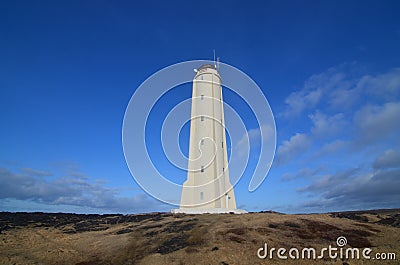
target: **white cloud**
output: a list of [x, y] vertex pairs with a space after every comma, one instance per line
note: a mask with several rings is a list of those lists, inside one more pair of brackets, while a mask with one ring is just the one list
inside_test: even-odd
[[371, 76], [367, 75], [360, 79], [358, 85], [356, 86], [365, 91], [369, 94], [373, 96], [377, 96], [387, 100], [390, 100], [398, 96], [400, 91], [400, 68], [396, 68], [384, 74], [375, 76]]
[[316, 156], [319, 156], [327, 154], [335, 153], [340, 151], [344, 148], [349, 145], [349, 142], [347, 141], [336, 139], [336, 140], [324, 144], [317, 153]]
[[309, 79], [305, 81], [304, 88], [304, 89], [309, 90], [317, 90], [328, 91], [341, 87], [346, 77], [345, 71], [346, 69], [349, 65], [347, 64], [343, 64], [336, 67], [332, 67], [325, 71], [321, 73], [312, 75]]
[[[234, 151], [240, 156], [244, 156], [251, 146], [258, 146], [262, 143], [264, 144], [274, 142], [270, 140], [274, 137], [274, 130], [271, 126], [267, 124], [268, 125], [263, 125], [259, 128], [250, 129], [250, 130], [245, 133], [236, 145]], [[261, 138], [262, 135], [262, 140]]]
[[383, 154], [376, 158], [375, 162], [373, 163], [373, 167], [376, 169], [381, 169], [396, 168], [400, 168], [400, 148], [394, 150], [390, 149], [384, 152]]
[[[292, 92], [285, 100], [286, 108], [282, 116], [287, 117], [293, 117], [297, 116], [307, 109], [313, 109], [325, 99], [328, 97], [333, 100], [334, 96], [329, 96], [330, 90], [331, 91], [347, 90], [351, 87], [355, 85], [355, 81], [353, 80], [346, 79], [346, 75], [342, 72], [342, 68], [349, 67], [345, 64], [337, 67], [333, 67], [322, 73], [313, 75], [305, 81], [303, 88], [296, 92]], [[334, 99], [333, 103], [337, 103]]]
[[[340, 110], [347, 110], [351, 108], [360, 98], [361, 90], [356, 86], [356, 88], [350, 89], [352, 88], [347, 88], [347, 86], [344, 86], [330, 92], [328, 101], [330, 106], [333, 108], [331, 109]], [[346, 81], [350, 84], [355, 85], [357, 84], [356, 83], [353, 79], [352, 81]]]
[[21, 171], [23, 171], [25, 174], [33, 176], [41, 176], [43, 177], [52, 176], [52, 174], [50, 172], [38, 170], [30, 168], [22, 168]]
[[279, 146], [277, 154], [277, 163], [279, 164], [283, 164], [288, 162], [296, 156], [306, 151], [309, 147], [311, 143], [310, 139], [304, 134], [298, 133], [294, 134], [289, 140], [285, 140], [281, 146]]
[[[304, 134], [296, 134], [282, 144], [278, 149], [277, 163], [285, 163], [306, 152], [313, 142], [312, 164], [305, 168], [297, 169], [297, 173], [286, 173], [281, 180], [291, 180], [300, 178], [312, 182], [308, 185], [297, 190], [301, 193], [305, 193], [313, 199], [298, 206], [310, 209], [359, 209], [386, 207], [400, 207], [400, 141], [399, 137], [400, 133], [400, 68], [394, 69], [378, 75], [362, 75], [355, 72], [357, 67], [353, 64], [331, 68], [320, 74], [311, 76], [300, 90], [292, 93], [286, 99], [286, 109], [281, 116], [294, 117], [303, 113], [312, 121], [310, 127], [309, 121], [302, 116], [294, 124], [304, 130], [304, 126], [308, 126], [309, 130]], [[337, 172], [323, 175], [317, 170], [319, 165], [325, 165], [323, 172]], [[344, 170], [337, 169], [345, 166], [350, 167], [360, 164], [360, 168]], [[314, 100], [310, 100], [312, 93], [318, 95]], [[377, 158], [372, 156], [378, 152], [382, 152]], [[290, 171], [296, 172], [296, 168], [291, 167]]]
[[400, 102], [390, 102], [384, 104], [380, 106], [374, 105], [368, 105], [362, 108], [355, 114], [354, 121], [358, 132], [356, 141], [361, 144], [365, 144], [370, 143], [376, 141], [382, 141], [386, 139], [384, 138], [394, 134], [398, 136], [400, 129], [399, 116], [400, 118]]
[[119, 196], [121, 190], [114, 188], [109, 188], [95, 182], [93, 183], [86, 179], [79, 177], [69, 175], [65, 177], [53, 177], [50, 181], [42, 177], [42, 171], [22, 170], [21, 173], [14, 173], [4, 168], [0, 168], [0, 200], [13, 199], [24, 201], [31, 201], [41, 203], [47, 205], [67, 205], [91, 208], [115, 212], [132, 212], [152, 210], [155, 206], [155, 202], [147, 196], [143, 194], [130, 197], [125, 197]]
[[377, 99], [392, 100], [400, 95], [400, 68], [396, 68], [380, 75], [353, 75], [354, 69], [352, 68], [357, 68], [355, 64], [343, 64], [336, 67], [333, 67], [324, 72], [312, 76], [305, 81], [304, 85], [299, 91], [293, 92], [285, 99], [286, 107], [285, 111], [280, 115], [287, 118], [292, 117], [296, 117], [304, 111], [312, 109], [318, 106], [324, 107], [334, 111], [338, 111], [342, 112], [350, 110], [356, 103], [361, 101], [366, 98], [373, 97]]
[[311, 129], [312, 134], [319, 137], [325, 137], [334, 135], [341, 131], [345, 128], [346, 124], [345, 117], [343, 113], [339, 113], [329, 117], [325, 114], [317, 110], [314, 114], [310, 114], [309, 117], [312, 121], [313, 122], [313, 126]]
[[323, 169], [324, 168], [320, 167], [313, 169], [307, 167], [299, 170], [297, 173], [293, 174], [289, 173], [285, 173], [282, 177], [282, 180], [287, 181], [298, 179], [302, 179], [311, 178], [315, 176], [320, 173]]
[[306, 192], [316, 199], [303, 203], [301, 206], [305, 208], [316, 208], [323, 211], [325, 207], [331, 210], [339, 210], [381, 208], [388, 207], [392, 208], [396, 207], [400, 207], [400, 177], [399, 179], [400, 170], [395, 170], [381, 171], [373, 173], [370, 172], [364, 173], [357, 169], [349, 169], [335, 174], [327, 175], [317, 180], [311, 184], [298, 190], [301, 193]]
[[301, 193], [307, 193], [312, 197], [316, 199], [303, 203], [301, 207], [312, 209], [318, 209], [322, 211], [325, 209], [333, 210], [342, 209], [358, 209], [381, 208], [390, 207], [388, 208], [400, 207], [400, 148], [387, 150], [377, 157], [372, 164], [372, 168], [368, 167], [367, 171], [360, 168], [352, 168], [336, 172], [335, 174], [327, 174], [319, 178], [314, 179], [311, 184], [297, 190]]
[[347, 182], [348, 183], [350, 178], [354, 176], [359, 170], [358, 168], [351, 168], [353, 169], [348, 169], [344, 171], [336, 173], [337, 174], [326, 175], [322, 177], [317, 179], [311, 184], [305, 187], [299, 189], [300, 192], [315, 192], [328, 193], [332, 191], [336, 187], [341, 186], [345, 183]]
[[316, 89], [318, 90], [306, 91], [293, 92], [285, 99], [285, 103], [288, 105], [288, 109], [284, 116], [294, 116], [298, 115], [302, 112], [307, 108], [311, 108], [316, 106], [321, 98], [322, 92], [320, 89]]

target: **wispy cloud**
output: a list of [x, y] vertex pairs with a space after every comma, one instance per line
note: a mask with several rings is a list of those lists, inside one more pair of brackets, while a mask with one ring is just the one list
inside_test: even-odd
[[308, 167], [300, 169], [297, 173], [293, 174], [294, 173], [286, 173], [282, 176], [282, 180], [287, 181], [298, 179], [307, 179], [312, 178], [322, 172], [324, 168], [322, 167], [315, 168], [313, 169]]
[[384, 73], [376, 75], [361, 75], [354, 72], [358, 65], [354, 64], [343, 64], [329, 69], [319, 74], [314, 75], [307, 79], [300, 90], [293, 92], [285, 99], [286, 107], [283, 113], [278, 116], [288, 118], [297, 117], [305, 111], [317, 108], [327, 108], [334, 111], [347, 111], [354, 107], [356, 103], [360, 103], [363, 98], [374, 97], [374, 100], [390, 100], [400, 95], [400, 68], [396, 68]]
[[378, 169], [398, 168], [400, 168], [400, 148], [396, 148], [398, 149], [391, 149], [387, 150], [382, 154], [376, 158], [373, 164], [373, 168]]
[[278, 165], [280, 165], [288, 162], [296, 156], [304, 152], [308, 149], [311, 144], [311, 140], [308, 138], [306, 134], [298, 133], [294, 134], [289, 140], [285, 140], [278, 148], [276, 160]]
[[400, 102], [389, 102], [382, 105], [372, 105], [368, 104], [357, 111], [354, 117], [354, 123], [357, 128], [356, 142], [363, 145], [372, 143], [373, 142], [379, 142], [383, 141], [387, 137], [395, 135], [398, 136], [398, 132], [400, 131], [400, 125], [399, 121], [400, 113]]
[[372, 96], [377, 96], [383, 99], [387, 100], [391, 100], [396, 97], [400, 96], [400, 68], [396, 68], [389, 71], [389, 72], [374, 76], [369, 75], [363, 76], [360, 80], [357, 85], [363, 90], [367, 93]]
[[21, 171], [28, 175], [33, 176], [40, 176], [45, 177], [52, 176], [52, 173], [46, 171], [38, 170], [30, 168], [21, 168]]
[[294, 92], [289, 95], [286, 99], [285, 102], [288, 106], [286, 111], [283, 115], [287, 117], [292, 116], [296, 116], [300, 114], [307, 108], [312, 108], [316, 106], [319, 102], [321, 98], [322, 94], [322, 90], [320, 89], [315, 89], [317, 90], [305, 91], [303, 90], [298, 92]]
[[[361, 209], [381, 207], [400, 207], [400, 138], [400, 125], [398, 121], [400, 116], [400, 69], [396, 68], [381, 74], [372, 75], [368, 74], [358, 75], [352, 68], [356, 64], [346, 64], [331, 68], [324, 72], [313, 76], [308, 79], [301, 90], [291, 93], [286, 99], [286, 110], [280, 115], [282, 123], [288, 119], [296, 117], [304, 133], [296, 133], [296, 128], [289, 139], [281, 140], [276, 159], [279, 165], [285, 164], [286, 171], [281, 178], [285, 181], [292, 181], [300, 186], [296, 191], [301, 194], [306, 194], [310, 199], [299, 204], [299, 208], [312, 211], [320, 211], [340, 209]], [[297, 164], [292, 162], [295, 157], [302, 156], [307, 153], [309, 158], [305, 167], [303, 163], [298, 164], [303, 168], [298, 168]]]
[[96, 181], [92, 182], [89, 179], [71, 175], [60, 177], [53, 177], [50, 179], [42, 178], [51, 174], [44, 174], [44, 172], [30, 169], [23, 169], [17, 173], [11, 171], [5, 168], [0, 168], [0, 200], [7, 199], [12, 199], [30, 201], [50, 205], [67, 205], [92, 208], [104, 211], [119, 212], [133, 212], [154, 210], [157, 205], [156, 201], [143, 194], [128, 197], [120, 196], [121, 191], [117, 188], [109, 188]]
[[320, 149], [315, 153], [315, 157], [322, 157], [329, 154], [338, 153], [339, 151], [343, 151], [345, 148], [350, 146], [350, 143], [351, 142], [338, 139], [332, 140], [334, 141], [324, 143]]
[[[313, 142], [317, 138], [324, 141], [319, 142], [318, 156], [342, 150], [344, 146], [359, 150], [372, 145], [378, 145], [390, 139], [396, 140], [400, 129], [400, 124], [397, 119], [400, 115], [400, 101], [394, 96], [388, 102], [385, 95], [400, 96], [400, 69], [394, 69], [379, 75], [366, 75], [350, 78], [351, 74], [344, 74], [349, 67], [348, 63], [337, 67], [333, 67], [322, 73], [311, 77], [306, 81], [303, 89], [288, 96], [286, 100], [288, 104], [284, 117], [290, 117], [289, 113], [299, 115], [304, 112], [312, 122], [308, 132], [303, 133], [301, 137], [308, 143]], [[284, 157], [290, 157], [286, 153], [292, 149], [296, 152], [301, 143], [293, 137], [283, 141], [278, 150], [278, 159], [285, 161], [285, 159], [279, 158], [279, 154]], [[317, 100], [310, 102], [308, 95], [315, 92], [321, 95]], [[291, 101], [296, 97], [296, 103]], [[353, 108], [348, 109], [349, 105]], [[358, 101], [357, 105], [353, 104]]]
[[378, 207], [400, 207], [400, 180], [398, 176], [400, 175], [400, 169], [395, 170], [381, 171], [370, 173], [359, 173], [353, 170], [349, 170], [326, 176], [323, 178], [299, 190], [299, 192], [306, 192], [316, 199], [311, 200], [303, 203], [303, 208], [314, 209], [347, 210], [352, 209], [366, 209]]
[[262, 124], [260, 128], [255, 128], [248, 130], [234, 147], [234, 152], [238, 154], [236, 155], [243, 156], [248, 152], [245, 150], [249, 150], [250, 146], [260, 146], [261, 142], [263, 144], [268, 144], [272, 142], [271, 140], [274, 135], [274, 128], [271, 126], [267, 124], [268, 125], [263, 125]]
[[[365, 209], [377, 207], [400, 207], [400, 149], [389, 149], [376, 157], [369, 167], [363, 169], [358, 167], [345, 169], [332, 174], [327, 174], [320, 177], [312, 179], [311, 184], [297, 189], [301, 193], [308, 193], [311, 197], [316, 198], [302, 204], [302, 207], [312, 209], [319, 209], [328, 208], [332, 210], [341, 210], [350, 208], [355, 209]], [[302, 170], [297, 173], [301, 174]]]
[[317, 110], [315, 113], [309, 115], [309, 117], [313, 123], [313, 127], [311, 129], [311, 133], [315, 136], [325, 138], [327, 137], [336, 135], [338, 133], [343, 132], [343, 128], [345, 128], [347, 124], [347, 122], [343, 113], [338, 113], [331, 116], [329, 116]]
[[326, 97], [333, 91], [341, 90], [346, 91], [356, 84], [354, 82], [347, 79], [343, 68], [348, 68], [347, 64], [336, 67], [333, 67], [322, 73], [313, 75], [305, 81], [303, 87], [299, 90], [290, 94], [285, 100], [286, 108], [284, 112], [279, 115], [286, 118], [297, 117], [304, 111], [316, 108], [322, 100], [326, 101]]

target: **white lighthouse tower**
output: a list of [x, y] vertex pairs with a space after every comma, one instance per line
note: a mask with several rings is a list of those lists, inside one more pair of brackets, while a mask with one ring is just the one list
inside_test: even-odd
[[245, 211], [236, 209], [236, 202], [233, 187], [230, 182], [229, 176], [227, 150], [224, 116], [221, 81], [221, 78], [217, 70], [216, 65], [206, 64], [195, 70], [196, 74], [193, 81], [190, 134], [188, 172], [187, 179], [183, 186], [180, 208], [172, 210], [173, 213], [244, 213]]

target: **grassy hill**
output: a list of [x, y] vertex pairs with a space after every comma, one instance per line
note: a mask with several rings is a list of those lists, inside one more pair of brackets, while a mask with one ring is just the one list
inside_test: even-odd
[[[0, 264], [176, 264], [350, 264], [400, 264], [400, 208], [390, 210], [380, 210], [318, 214], [283, 214], [272, 212], [263, 212], [238, 215], [227, 214], [215, 215], [174, 215], [167, 213], [157, 213], [130, 215], [89, 215], [54, 213], [0, 213]], [[297, 248], [300, 252], [304, 249], [315, 248], [318, 257], [322, 248], [337, 247], [336, 239], [341, 236], [346, 238], [347, 244], [342, 247], [346, 252], [346, 248], [371, 248], [370, 260], [341, 257], [331, 258], [327, 252], [314, 260], [290, 258], [288, 253], [291, 248]], [[258, 250], [264, 247], [266, 242], [269, 254], [270, 248], [276, 248], [272, 258], [260, 259], [257, 254]], [[397, 260], [376, 260], [374, 254], [379, 253], [395, 253]], [[280, 259], [277, 255], [278, 248], [286, 248], [286, 259]]]

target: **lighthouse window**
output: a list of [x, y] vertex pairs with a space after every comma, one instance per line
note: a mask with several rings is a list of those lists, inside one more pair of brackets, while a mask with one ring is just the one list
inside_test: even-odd
[[204, 139], [201, 139], [201, 145], [204, 145]]
[[221, 142], [222, 146], [223, 149], [224, 147], [224, 146], [223, 142]]
[[201, 121], [204, 121], [204, 116], [201, 116]]
[[200, 199], [203, 200], [204, 199], [204, 195], [203, 192], [200, 192]]
[[204, 166], [201, 166], [201, 172], [204, 172]]
[[204, 95], [202, 93], [201, 98], [202, 101], [204, 99]]

